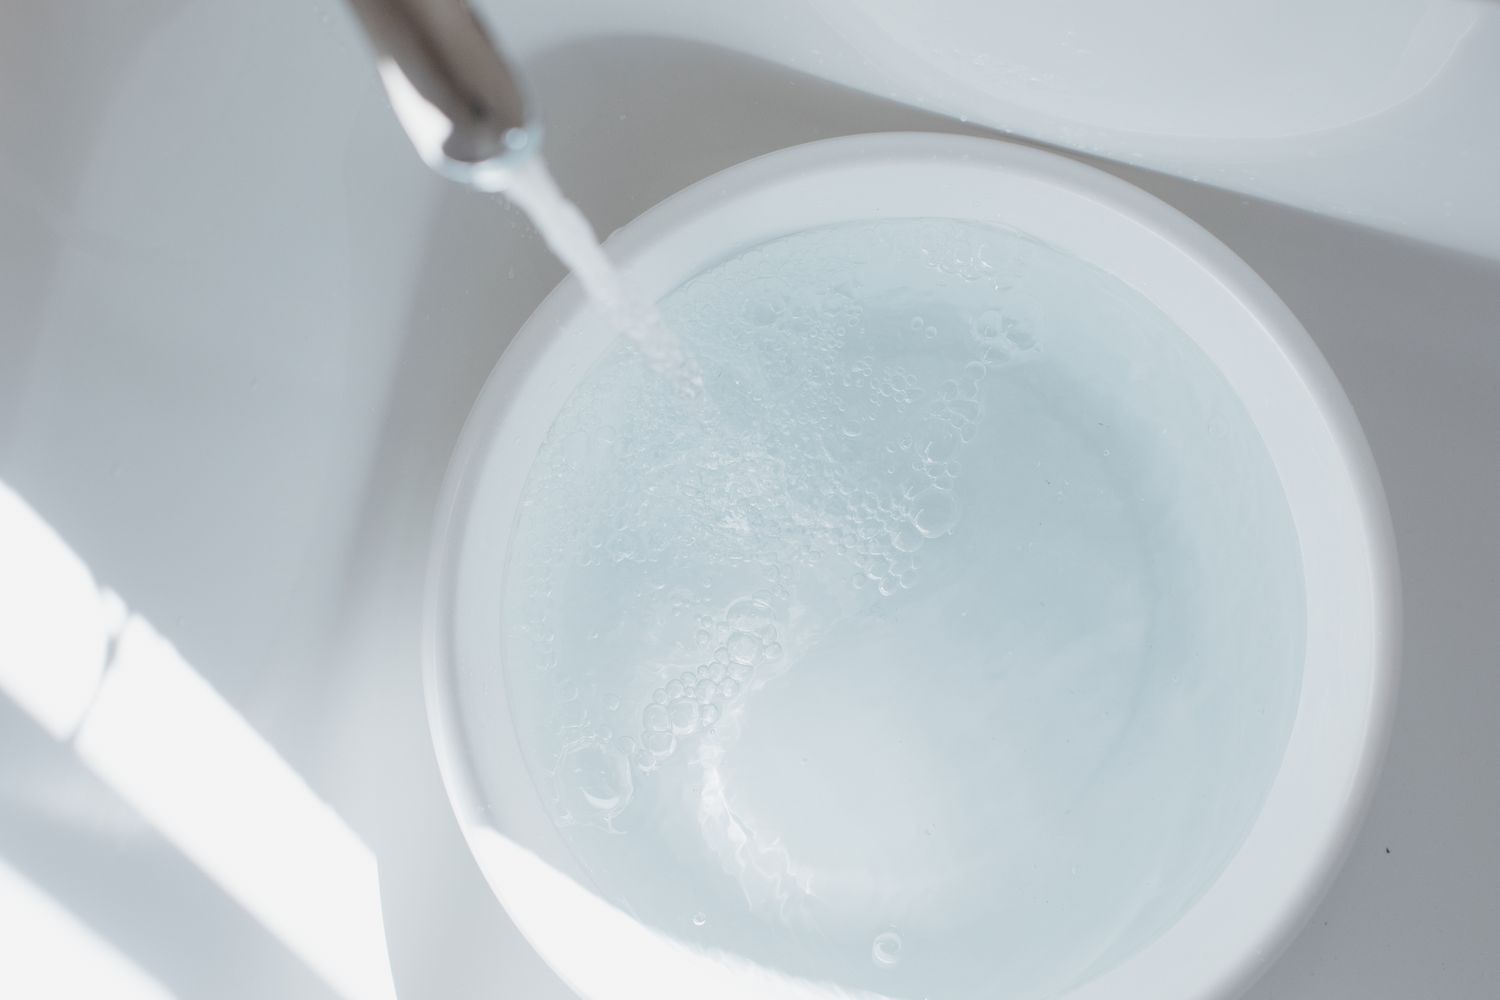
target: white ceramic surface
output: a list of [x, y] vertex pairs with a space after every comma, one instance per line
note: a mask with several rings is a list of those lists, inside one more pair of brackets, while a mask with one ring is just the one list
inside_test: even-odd
[[[442, 471], [469, 406], [508, 340], [562, 274], [519, 215], [441, 182], [410, 155], [343, 5], [325, 0], [154, 0], [126, 5], [15, 0], [0, 11], [0, 475], [105, 584], [164, 634], [202, 677], [376, 853], [384, 939], [366, 961], [391, 970], [403, 998], [575, 1000], [522, 941], [474, 867], [453, 820], [433, 759], [418, 676], [421, 566]], [[1500, 996], [1500, 898], [1492, 890], [1500, 828], [1500, 704], [1496, 433], [1500, 300], [1494, 112], [1500, 6], [1489, 0], [1448, 0], [1479, 17], [1438, 75], [1406, 102], [1332, 132], [1281, 140], [1093, 143], [1100, 165], [1185, 212], [1252, 265], [1299, 317], [1346, 387], [1381, 468], [1401, 548], [1407, 668], [1390, 753], [1370, 816], [1335, 886], [1292, 946], [1247, 996], [1256, 1000], [1398, 1000]], [[547, 120], [549, 161], [604, 232], [719, 169], [793, 143], [869, 130], [977, 131], [980, 122], [1067, 145], [1079, 132], [1066, 121], [1023, 126], [1016, 107], [945, 106], [854, 45], [800, 0], [744, 4], [595, 0], [538, 6], [491, 0], [483, 6], [524, 63]], [[0, 856], [35, 892], [0, 892], [0, 922], [40, 894], [178, 997], [329, 999], [338, 996], [177, 841], [13, 703], [0, 696]], [[75, 997], [90, 951], [47, 951], [37, 919], [0, 942], [0, 994]], [[1091, 92], [1101, 118], [1135, 92], [1134, 81], [1110, 79]], [[1172, 4], [1143, 3], [1125, 45], [1171, 19]], [[266, 843], [255, 826], [226, 860], [257, 861]], [[1339, 44], [1380, 46], [1389, 35], [1351, 27]], [[1238, 64], [1256, 79], [1276, 70], [1247, 49]], [[283, 906], [296, 913], [316, 887], [299, 880]], [[93, 995], [125, 995], [101, 964]], [[960, 5], [942, 5], [934, 19], [961, 32]], [[1320, 8], [1284, 10], [1288, 35]], [[319, 926], [303, 946], [329, 945], [335, 926]], [[38, 988], [27, 970], [72, 972]], [[187, 759], [209, 763], [219, 748], [197, 743]], [[970, 125], [911, 105], [970, 116]], [[205, 812], [192, 787], [181, 804]]]
[[[982, 140], [909, 134], [855, 137], [794, 148], [727, 170], [673, 197], [614, 235], [608, 247], [640, 289], [659, 296], [727, 252], [801, 229], [840, 221], [897, 217], [951, 217], [995, 222], [1017, 228], [1106, 269], [1150, 299], [1197, 342], [1235, 389], [1260, 430], [1282, 481], [1302, 548], [1307, 604], [1307, 646], [1301, 700], [1282, 768], [1251, 834], [1220, 878], [1175, 926], [1124, 963], [1066, 995], [1074, 1000], [1162, 995], [1203, 1000], [1236, 995], [1290, 938], [1339, 864], [1369, 797], [1393, 703], [1399, 614], [1393, 546], [1383, 496], [1362, 436], [1337, 383], [1295, 319], [1249, 268], [1207, 233], [1160, 201], [1101, 172], [1038, 151]], [[595, 898], [535, 798], [509, 728], [504, 686], [499, 682], [500, 592], [505, 545], [524, 470], [554, 412], [607, 338], [557, 337], [577, 324], [584, 306], [576, 287], [566, 282], [532, 316], [482, 391], [450, 469], [431, 574], [426, 650], [429, 708], [445, 782], [469, 842], [492, 887], [535, 948], [582, 996], [631, 997], [649, 980], [657, 997], [819, 995], [816, 989], [729, 961], [717, 961], [654, 935]]]
[[1492, 197], [1492, 177], [1500, 172], [1500, 142], [1489, 97], [1500, 84], [1500, 6], [1489, 0], [1274, 0], [1253, 4], [1205, 4], [1182, 0], [1070, 0], [1040, 5], [1013, 0], [831, 0], [685, 5], [668, 0], [578, 0], [536, 19], [505, 0], [481, 0], [481, 6], [528, 66], [541, 68], [602, 34], [690, 42], [774, 62], [791, 70], [973, 123], [1499, 259], [1500, 203]]

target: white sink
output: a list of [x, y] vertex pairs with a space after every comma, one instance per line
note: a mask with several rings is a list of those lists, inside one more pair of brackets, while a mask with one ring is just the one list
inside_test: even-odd
[[[91, 752], [103, 744], [43, 727], [14, 692], [0, 699], [0, 860], [32, 899], [50, 900], [55, 941], [94, 941], [172, 996], [380, 996], [384, 961], [399, 996], [568, 998], [569, 993], [517, 935], [470, 860], [437, 779], [418, 678], [421, 571], [441, 474], [464, 417], [508, 339], [562, 274], [518, 213], [431, 178], [405, 145], [345, 12], [333, 5], [158, 0], [126, 9], [65, 2], [9, 5], [0, 15], [0, 476], [103, 584], [181, 654], [177, 670], [256, 749], [232, 761], [193, 743], [137, 772]], [[1408, 664], [1385, 774], [1352, 857], [1308, 926], [1249, 998], [1484, 996], [1496, 992], [1500, 965], [1480, 943], [1500, 935], [1491, 845], [1500, 841], [1494, 717], [1500, 706], [1493, 610], [1500, 602], [1495, 382], [1500, 379], [1500, 248], [1494, 246], [1496, 139], [1476, 127], [1496, 61], [1493, 5], [1452, 0], [1474, 19], [1440, 73], [1388, 113], [1294, 144], [1201, 143], [1189, 156], [1090, 141], [1101, 153], [1211, 179], [1229, 188], [1096, 160], [1192, 216], [1253, 266], [1301, 320], [1347, 390], [1381, 468], [1402, 558]], [[666, 22], [658, 5], [585, 7], [535, 21], [491, 3], [545, 111], [548, 155], [560, 180], [605, 233], [699, 178], [760, 153], [824, 136], [879, 130], [979, 131], [976, 125], [891, 101], [891, 94], [976, 120], [982, 116], [838, 50], [837, 12], [806, 22], [775, 6], [743, 23]], [[313, 843], [369, 852], [379, 904], [374, 936], [295, 930], [297, 906], [256, 873], [298, 870], [310, 899], [370, 902], [310, 858]], [[307, 802], [325, 839], [286, 837], [276, 814], [236, 810], [221, 782], [260, 761], [266, 774], [298, 776], [275, 801]], [[172, 726], [148, 698], [156, 735], [228, 733], [233, 727]], [[222, 810], [181, 810], [183, 788], [224, 795]], [[61, 990], [77, 955], [60, 949], [51, 963]], [[6, 923], [0, 918], [11, 943], [44, 924]], [[1067, 142], [1075, 133], [1051, 118], [1044, 138]], [[732, 23], [749, 54], [725, 48]]]

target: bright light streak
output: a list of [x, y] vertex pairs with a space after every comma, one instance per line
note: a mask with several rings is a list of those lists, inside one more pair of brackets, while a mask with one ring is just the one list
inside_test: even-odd
[[101, 593], [87, 567], [21, 498], [0, 483], [0, 690], [10, 695], [54, 738], [65, 741], [74, 733], [86, 712], [103, 673], [110, 634], [123, 619], [123, 605], [111, 594]]
[[452, 123], [436, 106], [420, 93], [396, 61], [389, 58], [381, 58], [377, 64], [378, 72], [397, 118], [422, 160], [434, 168], [441, 169], [447, 160], [445, 145], [452, 132]]
[[889, 1000], [885, 995], [838, 985], [795, 978], [737, 955], [685, 943], [637, 921], [512, 840], [491, 829], [476, 826], [468, 831], [469, 842], [484, 874], [501, 895], [525, 903], [510, 910], [518, 925], [536, 951], [584, 997], [612, 1000], [649, 996], [654, 1000]]
[[[384, 938], [376, 859], [370, 849], [245, 720], [143, 618], [126, 612], [122, 601], [97, 587], [88, 569], [45, 522], [8, 488], [0, 488], [0, 687], [57, 739], [70, 739], [79, 759], [346, 1000], [387, 1000], [395, 997]], [[31, 933], [0, 939], [0, 957], [17, 941], [31, 943]], [[67, 994], [71, 996], [122, 996], [114, 988]], [[0, 996], [34, 996], [33, 992], [0, 992]]]
[[28, 1000], [72, 1000], [107, 997], [111, 1000], [171, 1000], [170, 992], [56, 902], [0, 860], [0, 996]]
[[376, 857], [300, 777], [143, 619], [132, 615], [118, 638], [116, 655], [73, 743], [80, 758], [193, 862], [344, 997], [356, 1000], [394, 997], [385, 950]]

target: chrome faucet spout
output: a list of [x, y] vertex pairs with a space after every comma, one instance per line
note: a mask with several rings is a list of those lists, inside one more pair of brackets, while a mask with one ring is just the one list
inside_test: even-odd
[[483, 191], [504, 190], [518, 163], [536, 149], [540, 135], [518, 78], [467, 0], [349, 0], [376, 52], [379, 73], [397, 118], [422, 159], [440, 174]]

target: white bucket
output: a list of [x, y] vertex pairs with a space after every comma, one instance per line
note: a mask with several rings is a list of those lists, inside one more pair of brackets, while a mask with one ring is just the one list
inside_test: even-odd
[[[1251, 829], [1220, 875], [1170, 927], [1118, 962], [1051, 996], [1073, 1000], [1208, 1000], [1236, 996], [1290, 939], [1330, 880], [1352, 839], [1373, 785], [1390, 718], [1397, 677], [1399, 606], [1396, 564], [1385, 501], [1367, 446], [1340, 387], [1300, 325], [1269, 288], [1227, 248], [1174, 209], [1112, 176], [1055, 155], [985, 139], [892, 133], [823, 141], [771, 154], [711, 177], [661, 204], [615, 234], [606, 246], [633, 286], [655, 299], [734, 251], [814, 227], [876, 219], [947, 218], [998, 224], [1020, 231], [1109, 272], [1153, 303], [1209, 357], [1248, 411], [1280, 478], [1300, 546], [1306, 602], [1305, 652], [1299, 701], [1283, 761]], [[708, 950], [639, 922], [598, 897], [539, 800], [516, 741], [502, 671], [502, 588], [510, 534], [526, 472], [555, 414], [612, 338], [598, 323], [580, 323], [589, 307], [571, 280], [554, 291], [517, 335], [480, 395], [457, 447], [442, 500], [430, 578], [425, 667], [430, 716], [445, 783], [464, 832], [493, 890], [537, 951], [581, 995], [588, 998], [827, 997], [871, 994], [837, 984], [808, 982], [722, 949]]]

